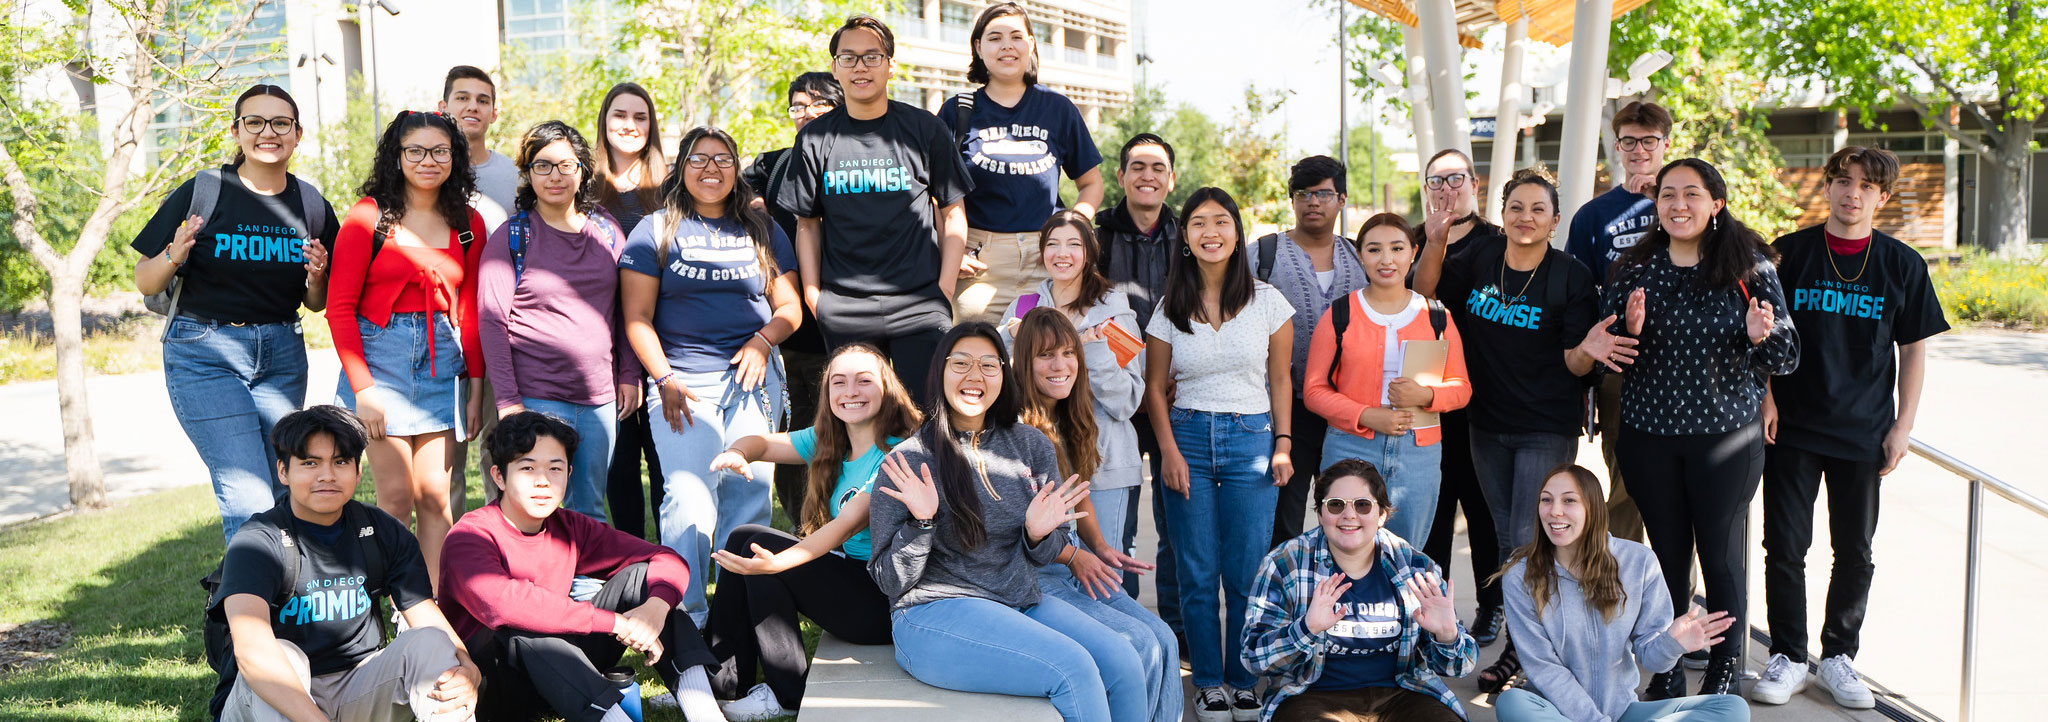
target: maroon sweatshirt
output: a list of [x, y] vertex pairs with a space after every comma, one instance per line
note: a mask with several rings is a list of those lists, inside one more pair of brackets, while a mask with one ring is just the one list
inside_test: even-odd
[[527, 535], [514, 528], [495, 504], [467, 513], [448, 534], [442, 556], [442, 583], [438, 602], [456, 632], [465, 639], [484, 629], [512, 629], [545, 634], [610, 634], [615, 614], [569, 597], [573, 577], [581, 575], [607, 579], [630, 564], [649, 561], [649, 595], [677, 605], [688, 583], [689, 571], [682, 559], [671, 550], [616, 530], [579, 513], [563, 509], [548, 517], [539, 533]]

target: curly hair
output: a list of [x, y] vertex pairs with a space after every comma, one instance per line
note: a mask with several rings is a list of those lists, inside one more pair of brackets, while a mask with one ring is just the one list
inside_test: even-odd
[[475, 173], [468, 161], [469, 153], [468, 143], [451, 118], [441, 113], [402, 111], [386, 127], [377, 145], [369, 176], [359, 188], [359, 194], [374, 201], [380, 210], [376, 233], [383, 235], [407, 213], [406, 201], [408, 184], [401, 167], [404, 139], [419, 129], [439, 129], [449, 137], [451, 152], [448, 175], [438, 189], [435, 208], [452, 229], [468, 229], [470, 199], [475, 191]]
[[581, 178], [574, 195], [573, 206], [578, 213], [588, 214], [599, 205], [594, 188], [596, 175], [591, 151], [581, 134], [573, 127], [559, 120], [551, 120], [535, 125], [521, 139], [517, 161], [519, 180], [514, 206], [517, 211], [530, 211], [537, 205], [537, 195], [533, 188], [529, 169], [539, 152], [555, 142], [567, 142], [580, 168]]
[[[728, 132], [714, 127], [698, 126], [684, 135], [679, 145], [675, 180], [666, 187], [662, 209], [665, 215], [658, 242], [664, 245], [671, 243], [684, 219], [696, 216], [694, 199], [689, 193], [684, 175], [690, 172], [687, 160], [701, 141], [713, 140], [724, 144], [735, 158], [735, 177], [737, 172], [740, 147]], [[722, 217], [738, 221], [755, 245], [757, 262], [765, 285], [785, 271], [795, 269], [780, 269], [771, 250], [772, 236], [778, 229], [766, 214], [751, 207], [755, 196], [749, 183], [737, 182], [732, 184], [722, 204]]]

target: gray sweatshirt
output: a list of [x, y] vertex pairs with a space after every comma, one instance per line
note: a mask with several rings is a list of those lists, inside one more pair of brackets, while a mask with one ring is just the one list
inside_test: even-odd
[[[1027, 543], [1025, 520], [1027, 508], [1039, 488], [1057, 481], [1058, 467], [1053, 445], [1043, 433], [1021, 422], [1005, 428], [957, 435], [975, 477], [971, 480], [980, 498], [986, 538], [975, 550], [961, 549], [952, 531], [955, 520], [945, 504], [943, 486], [934, 529], [919, 529], [903, 504], [879, 489], [896, 487], [885, 473], [876, 479], [877, 491], [870, 498], [869, 520], [874, 546], [868, 569], [881, 591], [893, 599], [892, 612], [940, 599], [967, 597], [986, 599], [1013, 607], [1031, 606], [1039, 601], [1037, 568], [1053, 562], [1067, 546], [1067, 534], [1056, 531], [1034, 546]], [[903, 458], [913, 470], [933, 464], [932, 455], [916, 434], [890, 452]]]
[[1637, 699], [1634, 692], [1640, 682], [1639, 667], [1660, 672], [1672, 668], [1686, 650], [1665, 632], [1674, 617], [1669, 596], [1655, 555], [1644, 544], [1608, 537], [1607, 544], [1616, 559], [1625, 597], [1612, 622], [1608, 622], [1587, 602], [1577, 581], [1561, 564], [1556, 567], [1555, 598], [1547, 603], [1540, 621], [1524, 581], [1527, 561], [1516, 562], [1503, 579], [1509, 629], [1530, 686], [1573, 722], [1609, 722], [1620, 718]]
[[[1110, 490], [1138, 486], [1142, 481], [1142, 463], [1135, 427], [1131, 419], [1141, 409], [1144, 392], [1145, 353], [1141, 351], [1127, 364], [1119, 366], [1106, 340], [1086, 344], [1081, 351], [1094, 401], [1093, 416], [1099, 428], [1097, 447], [1102, 461], [1090, 481], [1092, 490]], [[1094, 328], [1106, 321], [1114, 321], [1125, 330], [1142, 339], [1145, 332], [1137, 325], [1137, 317], [1123, 292], [1112, 290], [1084, 313], [1079, 329]], [[1008, 350], [1015, 350], [1008, 320], [1020, 317], [1017, 300], [1011, 302], [998, 327]], [[1039, 305], [1051, 306], [1052, 282], [1044, 281], [1038, 287]], [[1029, 369], [1027, 360], [1012, 359], [1019, 370]]]

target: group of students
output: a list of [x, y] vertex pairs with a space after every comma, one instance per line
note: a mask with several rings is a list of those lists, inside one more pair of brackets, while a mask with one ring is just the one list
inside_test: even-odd
[[[1751, 699], [1780, 704], [1808, 685], [1803, 568], [1818, 485], [1827, 480], [1836, 563], [1817, 678], [1846, 707], [1874, 703], [1851, 666], [1870, 577], [1879, 481], [1902, 457], [1921, 387], [1922, 340], [1946, 328], [1918, 255], [1870, 226], [1899, 172], [1885, 151], [1845, 147], [1826, 166], [1829, 221], [1767, 244], [1727, 210], [1727, 185], [1707, 162], [1663, 159], [1674, 121], [1660, 106], [1634, 102], [1615, 116], [1622, 166], [1614, 189], [1581, 208], [1557, 251], [1558, 189], [1540, 170], [1514, 173], [1496, 226], [1482, 219], [1471, 158], [1447, 149], [1424, 166], [1422, 224], [1382, 212], [1345, 237], [1346, 168], [1320, 155], [1290, 169], [1293, 228], [1253, 240], [1230, 193], [1201, 187], [1174, 210], [1175, 149], [1149, 132], [1123, 143], [1113, 171], [1125, 198], [1102, 210], [1102, 158], [1072, 102], [1036, 82], [1036, 39], [1024, 8], [1000, 2], [974, 23], [971, 91], [933, 113], [887, 98], [895, 41], [881, 20], [857, 14], [831, 36], [832, 73], [804, 73], [788, 85], [795, 144], [743, 163], [739, 144], [715, 127], [689, 130], [667, 162], [652, 95], [629, 82], [606, 94], [595, 144], [561, 120], [533, 126], [509, 158], [485, 148], [497, 86], [476, 67], [449, 71], [439, 112], [401, 112], [384, 130], [359, 201], [341, 218], [287, 167], [303, 130], [288, 92], [258, 84], [235, 102], [236, 161], [178, 188], [135, 240], [138, 289], [169, 296], [164, 369], [175, 413], [210, 468], [229, 546], [208, 612], [233, 634], [214, 711], [230, 719], [631, 719], [640, 702], [618, 660], [633, 649], [662, 676], [688, 720], [768, 719], [800, 707], [808, 665], [797, 616], [851, 643], [892, 644], [901, 667], [936, 687], [1047, 697], [1066, 720], [1199, 720], [1460, 719], [1465, 713], [1439, 677], [1473, 674], [1479, 647], [1508, 636], [1500, 661], [1477, 674], [1507, 720], [1745, 719], [1735, 625], [1746, 610], [1743, 522], [1752, 494], [1764, 487], [1772, 659]], [[308, 409], [297, 308], [327, 312], [343, 371], [335, 405]], [[1457, 617], [1445, 568], [1459, 510], [1470, 532], [1480, 605], [1469, 627]], [[490, 504], [458, 519], [465, 441], [481, 434]], [[1148, 466], [1159, 554], [1148, 564], [1132, 546]], [[1608, 453], [1608, 486], [1571, 462], [1590, 424]], [[380, 512], [349, 502], [367, 455]], [[1681, 658], [1705, 663], [1699, 697], [1687, 697]], [[1135, 602], [1140, 574], [1155, 578], [1158, 614]], [[403, 631], [381, 651], [383, 597]], [[1690, 603], [1696, 553], [1711, 615]], [[1441, 348], [1441, 367], [1413, 369], [1414, 349]], [[769, 526], [778, 495], [798, 534]], [[1196, 695], [1181, 696], [1180, 659], [1190, 663]], [[1647, 699], [1637, 700], [1638, 666], [1654, 673]], [[657, 480], [643, 507], [641, 461]], [[659, 545], [642, 540], [649, 505]]]

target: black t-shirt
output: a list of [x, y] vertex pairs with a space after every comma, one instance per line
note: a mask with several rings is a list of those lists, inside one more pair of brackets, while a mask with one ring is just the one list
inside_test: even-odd
[[[794, 239], [796, 234], [796, 217], [780, 205], [776, 196], [773, 176], [775, 165], [787, 155], [790, 149], [784, 148], [761, 153], [741, 175], [741, 179], [762, 199], [771, 217], [789, 239]], [[785, 167], [784, 176], [789, 171]]]
[[[286, 187], [277, 195], [263, 196], [247, 188], [232, 165], [223, 167], [219, 198], [205, 225], [198, 232], [185, 265], [178, 270], [183, 284], [178, 309], [219, 321], [235, 323], [269, 323], [294, 321], [307, 287], [301, 243], [309, 234], [297, 177], [288, 175]], [[145, 257], [157, 256], [173, 241], [178, 227], [190, 214], [195, 181], [189, 180], [172, 192], [129, 246]], [[339, 224], [331, 207], [324, 203], [315, 211], [325, 214], [321, 243], [331, 251]]]
[[1573, 374], [1564, 362], [1563, 351], [1580, 343], [1597, 318], [1599, 300], [1590, 271], [1564, 251], [1552, 248], [1534, 272], [1517, 271], [1505, 266], [1506, 239], [1490, 237], [1458, 243], [1448, 258], [1437, 291], [1462, 336], [1473, 395], [1468, 407], [1471, 425], [1496, 433], [1546, 433], [1576, 435], [1583, 417], [1584, 379]]
[[1883, 438], [1895, 420], [1896, 359], [1893, 344], [1911, 344], [1948, 329], [1924, 259], [1908, 245], [1882, 233], [1874, 233], [1866, 252], [1837, 257], [1827, 248], [1822, 225], [1781, 236], [1774, 244], [1782, 256], [1778, 269], [1801, 341], [1801, 362], [1794, 372], [1772, 382], [1773, 396], [1781, 417], [1776, 443], [1842, 459], [1861, 460], [1878, 458]]
[[843, 106], [808, 123], [797, 136], [786, 180], [776, 193], [776, 203], [797, 216], [822, 219], [820, 287], [836, 294], [855, 297], [922, 295], [937, 296], [941, 256], [933, 202], [944, 207], [961, 201], [972, 187], [961, 155], [954, 150], [952, 134], [935, 116], [915, 106], [892, 100], [881, 118], [856, 121]]
[[[252, 594], [270, 602], [272, 631], [278, 639], [294, 643], [308, 655], [312, 675], [348, 670], [379, 649], [382, 639], [372, 595], [389, 596], [400, 611], [433, 598], [428, 574], [415, 537], [401, 523], [383, 511], [351, 500], [350, 507], [360, 507], [359, 518], [370, 519], [371, 535], [363, 538], [361, 527], [350, 528], [348, 510], [336, 526], [322, 527], [292, 518], [288, 501], [249, 519], [228, 544], [223, 563], [220, 600], [236, 594]], [[298, 584], [287, 596], [280, 526], [297, 528], [291, 536], [299, 553]], [[364, 550], [383, 554], [383, 580], [372, 580]]]

